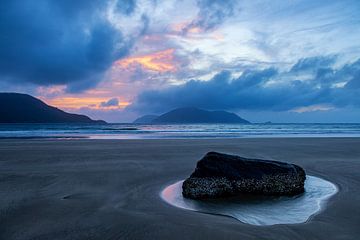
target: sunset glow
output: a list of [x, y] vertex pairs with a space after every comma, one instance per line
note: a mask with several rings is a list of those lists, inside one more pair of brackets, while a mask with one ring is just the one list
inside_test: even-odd
[[96, 97], [58, 97], [60, 98], [46, 99], [42, 98], [42, 100], [46, 102], [48, 104], [59, 108], [70, 109], [90, 108], [93, 109], [120, 109], [124, 108], [130, 104], [129, 102], [119, 102], [119, 106], [113, 106], [103, 107], [102, 108], [101, 103], [108, 101], [108, 98]]
[[[12, 0], [5, 9], [9, 14], [0, 15], [4, 23], [0, 47], [4, 45], [0, 62], [0, 91], [19, 92], [39, 97], [50, 105], [110, 121], [131, 122], [135, 117], [148, 114], [160, 114], [181, 106], [191, 106], [212, 110], [227, 110], [249, 116], [249, 120], [261, 122], [265, 119], [269, 121], [336, 121], [328, 116], [341, 109], [346, 112], [346, 121], [352, 120], [354, 114], [359, 115], [359, 74], [360, 64], [359, 31], [353, 31], [360, 28], [359, 12], [360, 6], [358, 0], [330, 1], [261, 1], [205, 0], [161, 1], [135, 0], [127, 1], [115, 0], [93, 1], [89, 4], [78, 4], [51, 0], [33, 1], [28, 4], [18, 4]], [[21, 29], [27, 29], [34, 33], [29, 35]], [[32, 19], [35, 13], [38, 20]]]
[[89, 0], [0, 0], [0, 240], [55, 240], [180, 239], [282, 239], [351, 240], [360, 239], [360, 96], [360, 30], [360, 0]]
[[175, 49], [169, 49], [161, 51], [150, 54], [138, 56], [130, 57], [120, 60], [114, 63], [114, 67], [119, 67], [124, 69], [127, 68], [133, 68], [139, 65], [145, 69], [148, 70], [159, 72], [173, 72], [177, 70], [174, 58], [174, 55]]

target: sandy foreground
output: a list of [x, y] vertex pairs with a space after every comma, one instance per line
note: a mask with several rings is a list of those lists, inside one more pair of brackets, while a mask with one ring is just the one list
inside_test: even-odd
[[[159, 140], [0, 140], [0, 239], [52, 239], [193, 239], [360, 239], [360, 138], [271, 138], [265, 139]], [[322, 177], [336, 184], [340, 190], [329, 202], [325, 210], [306, 223], [291, 225], [255, 226], [244, 224], [232, 218], [200, 213], [179, 209], [169, 205], [160, 198], [159, 194], [164, 187], [188, 176], [193, 170], [196, 163], [207, 151], [219, 151], [249, 157], [271, 159], [295, 163], [305, 168], [308, 174]]]

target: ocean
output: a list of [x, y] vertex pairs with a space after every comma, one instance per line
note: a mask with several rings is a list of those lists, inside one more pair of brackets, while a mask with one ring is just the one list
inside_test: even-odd
[[315, 123], [313, 124], [173, 124], [153, 125], [131, 124], [0, 124], [0, 138], [55, 138], [59, 139], [78, 138], [103, 139], [148, 139], [181, 138], [238, 138], [271, 137], [360, 137], [360, 124], [323, 124]]

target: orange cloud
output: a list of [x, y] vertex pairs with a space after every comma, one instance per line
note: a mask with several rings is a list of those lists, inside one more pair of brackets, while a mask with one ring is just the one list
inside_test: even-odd
[[148, 70], [159, 72], [175, 72], [177, 68], [176, 69], [174, 53], [176, 51], [173, 49], [168, 49], [166, 50], [165, 50], [146, 55], [139, 56], [126, 58], [115, 62], [114, 65], [125, 69], [130, 68], [137, 64], [141, 65], [144, 68]]
[[124, 108], [130, 104], [129, 102], [120, 102], [118, 106], [101, 107], [100, 104], [109, 100], [109, 98], [97, 97], [57, 97], [59, 98], [47, 99], [42, 98], [43, 101], [52, 106], [59, 107], [57, 108], [64, 109], [79, 109], [85, 107], [93, 109], [120, 109]]
[[192, 27], [187, 30], [189, 33], [197, 34], [202, 32], [202, 29], [198, 27]]

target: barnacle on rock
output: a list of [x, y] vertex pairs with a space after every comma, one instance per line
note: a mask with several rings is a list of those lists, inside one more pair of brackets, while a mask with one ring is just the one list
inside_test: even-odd
[[183, 182], [183, 196], [187, 198], [198, 199], [223, 197], [236, 195], [244, 193], [267, 195], [285, 195], [290, 196], [302, 193], [304, 192], [305, 172], [302, 168], [296, 165], [282, 162], [257, 159], [250, 159], [232, 155], [223, 154], [215, 152], [209, 152], [198, 162], [195, 170], [188, 179]]

